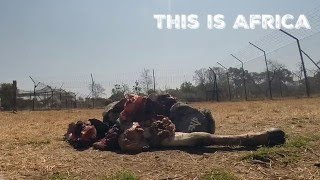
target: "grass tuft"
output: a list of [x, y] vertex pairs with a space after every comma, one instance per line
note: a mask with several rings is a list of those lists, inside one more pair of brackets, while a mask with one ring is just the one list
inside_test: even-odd
[[239, 178], [237, 178], [232, 174], [228, 172], [219, 170], [214, 170], [212, 171], [207, 173], [200, 178], [200, 179], [205, 180], [235, 180]]
[[276, 146], [271, 148], [265, 147], [260, 148], [256, 151], [253, 152], [249, 154], [247, 154], [241, 157], [241, 160], [249, 160], [254, 161], [256, 160], [268, 163], [272, 161], [276, 161], [281, 163], [284, 164], [294, 163], [300, 160], [301, 158], [301, 148], [307, 148], [312, 141], [316, 141], [316, 137], [314, 138], [302, 136], [298, 136], [298, 137], [293, 138], [288, 141], [282, 146]]
[[272, 148], [263, 147], [261, 148], [256, 151], [249, 154], [247, 154], [242, 157], [241, 156], [241, 160], [259, 160], [265, 162], [269, 162], [271, 159], [274, 154], [275, 156], [275, 154], [278, 149], [276, 147]]
[[297, 137], [287, 142], [285, 145], [286, 148], [299, 148], [306, 147], [312, 140], [311, 138], [303, 137], [304, 136], [300, 136], [298, 137]]
[[51, 141], [47, 139], [48, 140], [32, 140], [22, 143], [22, 145], [30, 145], [36, 147], [43, 145], [46, 145], [51, 143]]
[[53, 180], [66, 180], [70, 178], [65, 174], [57, 172], [55, 172], [55, 173], [51, 175], [48, 179]]
[[124, 170], [125, 171], [120, 171], [113, 175], [104, 177], [103, 180], [138, 180], [138, 178], [133, 172]]

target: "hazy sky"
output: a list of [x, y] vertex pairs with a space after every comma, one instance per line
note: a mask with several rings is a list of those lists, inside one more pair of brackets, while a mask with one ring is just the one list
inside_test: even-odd
[[[104, 86], [112, 86], [113, 82], [131, 80], [144, 68], [154, 69], [165, 77], [175, 73], [185, 73], [191, 76], [195, 69], [216, 65], [217, 60], [229, 66], [235, 63], [221, 60], [225, 56], [246, 46], [249, 41], [257, 39], [271, 32], [259, 28], [255, 30], [233, 30], [232, 25], [237, 14], [291, 14], [295, 15], [302, 14], [319, 4], [317, 0], [270, 0], [266, 1], [256, 0], [241, 1], [229, 0], [220, 1], [208, 0], [125, 0], [118, 0], [112, 1], [101, 0], [0, 0], [0, 82], [10, 82], [17, 79], [19, 87], [23, 89], [32, 89], [32, 83], [27, 76], [32, 76], [39, 80], [45, 80], [57, 85], [63, 82], [71, 88], [86, 89], [86, 84], [90, 79], [90, 73], [93, 73], [97, 81], [104, 82]], [[201, 26], [205, 25], [205, 18], [207, 14], [224, 14], [226, 18], [227, 28], [223, 30], [209, 30], [203, 26], [196, 30], [157, 30], [156, 22], [153, 18], [153, 14], [195, 14], [199, 15]]]

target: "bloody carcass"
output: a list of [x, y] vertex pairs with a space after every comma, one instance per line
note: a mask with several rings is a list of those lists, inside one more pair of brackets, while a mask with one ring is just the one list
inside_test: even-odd
[[134, 95], [127, 95], [125, 99], [114, 103], [107, 107], [103, 114], [103, 121], [98, 122], [90, 120], [87, 122], [79, 122], [70, 125], [66, 137], [70, 143], [75, 147], [90, 147], [91, 145], [95, 148], [101, 150], [110, 150], [119, 148], [123, 151], [131, 153], [135, 153], [147, 150], [150, 148], [165, 147], [191, 147], [216, 145], [231, 146], [258, 146], [260, 145], [271, 146], [285, 143], [285, 134], [281, 129], [272, 128], [263, 132], [238, 135], [214, 135], [215, 125], [214, 119], [209, 111], [200, 111], [178, 101], [167, 93], [166, 95], [155, 95], [147, 97]]

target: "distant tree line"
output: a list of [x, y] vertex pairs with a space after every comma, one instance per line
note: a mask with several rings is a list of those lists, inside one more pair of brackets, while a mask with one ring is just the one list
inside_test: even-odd
[[[184, 101], [191, 102], [200, 101], [213, 100], [213, 86], [215, 79], [218, 87], [219, 100], [223, 101], [228, 100], [230, 95], [232, 100], [240, 100], [244, 99], [243, 72], [241, 68], [229, 68], [228, 70], [218, 67], [213, 67], [211, 68], [204, 68], [196, 70], [193, 77], [194, 83], [187, 81], [182, 83], [179, 88], [162, 90], [156, 89], [157, 93], [168, 93]], [[272, 95], [276, 98], [287, 97], [301, 97], [305, 95], [305, 82], [301, 67], [299, 67], [299, 71], [295, 72], [291, 71], [281, 64], [270, 61], [269, 66]], [[245, 70], [244, 76], [246, 84], [247, 94], [249, 99], [265, 99], [270, 97], [267, 76], [267, 72], [249, 72]], [[152, 81], [148, 81], [151, 79], [151, 74], [145, 71], [141, 74], [140, 81], [136, 81], [135, 85], [131, 88], [126, 84], [116, 84], [112, 90], [112, 94], [110, 98], [112, 101], [121, 99], [127, 93], [131, 93], [147, 95], [154, 92], [151, 87]], [[320, 72], [318, 71], [313, 74], [308, 76], [311, 92], [313, 94], [320, 94]], [[228, 76], [229, 76], [230, 92], [229, 96]]]
[[[139, 78], [132, 87], [126, 84], [115, 84], [111, 91], [111, 96], [108, 98], [103, 98], [105, 89], [99, 84], [90, 84], [89, 88], [92, 92], [86, 97], [79, 97], [76, 93], [64, 90], [43, 89], [43, 92], [38, 92], [35, 98], [31, 92], [24, 94], [18, 90], [17, 103], [18, 109], [31, 109], [33, 105], [40, 109], [61, 108], [84, 108], [103, 107], [112, 102], [124, 98], [124, 94], [131, 93], [142, 95], [146, 95], [154, 93], [154, 83], [152, 79], [152, 70], [144, 69]], [[183, 101], [191, 102], [211, 100], [214, 100], [214, 93], [219, 94], [219, 100], [223, 101], [228, 100], [231, 96], [231, 100], [244, 100], [243, 72], [241, 68], [229, 68], [228, 70], [218, 67], [211, 68], [204, 68], [196, 70], [193, 77], [194, 83], [188, 81], [184, 82], [178, 87], [174, 89], [165, 89], [163, 90], [157, 89], [155, 93], [168, 93], [178, 98]], [[274, 62], [269, 62], [270, 68], [270, 77], [272, 94], [274, 98], [283, 97], [301, 97], [305, 95], [305, 80], [300, 66], [297, 72], [291, 71], [281, 64]], [[249, 99], [264, 99], [269, 97], [269, 89], [267, 77], [267, 72], [249, 72], [245, 69], [244, 77], [246, 84], [247, 94]], [[2, 83], [0, 86], [0, 91], [1, 105], [4, 110], [11, 110], [13, 102], [13, 85], [10, 83]], [[316, 70], [313, 74], [308, 76], [311, 92], [314, 95], [320, 94], [320, 72]], [[216, 81], [217, 91], [214, 91], [214, 81]], [[230, 95], [229, 92], [229, 84], [230, 86]]]

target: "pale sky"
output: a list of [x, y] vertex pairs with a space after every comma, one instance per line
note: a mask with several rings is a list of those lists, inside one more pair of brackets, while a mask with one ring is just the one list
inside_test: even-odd
[[[234, 53], [247, 46], [249, 41], [254, 41], [271, 32], [260, 28], [253, 30], [236, 30], [232, 29], [233, 22], [238, 14], [278, 14], [282, 15], [287, 14], [299, 15], [309, 11], [319, 4], [318, 0], [270, 0], [266, 1], [256, 0], [241, 1], [229, 0], [220, 1], [208, 0], [141, 0], [129, 1], [119, 0], [113, 1], [101, 0], [0, 0], [0, 82], [11, 82], [16, 79], [20, 89], [30, 90], [34, 86], [28, 76], [35, 77], [35, 79], [49, 83], [54, 86], [65, 83], [64, 87], [86, 94], [87, 85], [90, 81], [90, 73], [93, 73], [96, 81], [101, 83], [107, 90], [108, 95], [114, 83], [129, 82], [133, 84], [138, 77], [140, 72], [145, 68], [155, 69], [160, 87], [171, 86], [178, 81], [192, 81], [193, 72], [197, 69], [213, 66], [219, 61], [227, 66], [235, 66], [237, 62], [225, 59], [230, 53]], [[153, 18], [154, 14], [198, 14], [201, 27], [197, 30], [157, 30], [156, 22]], [[224, 30], [207, 30], [205, 22], [206, 14], [224, 14], [227, 26]], [[319, 38], [310, 40], [310, 53], [314, 56], [319, 55], [318, 51], [311, 49], [315, 46], [319, 47]], [[297, 64], [292, 62], [286, 61], [288, 66]]]

